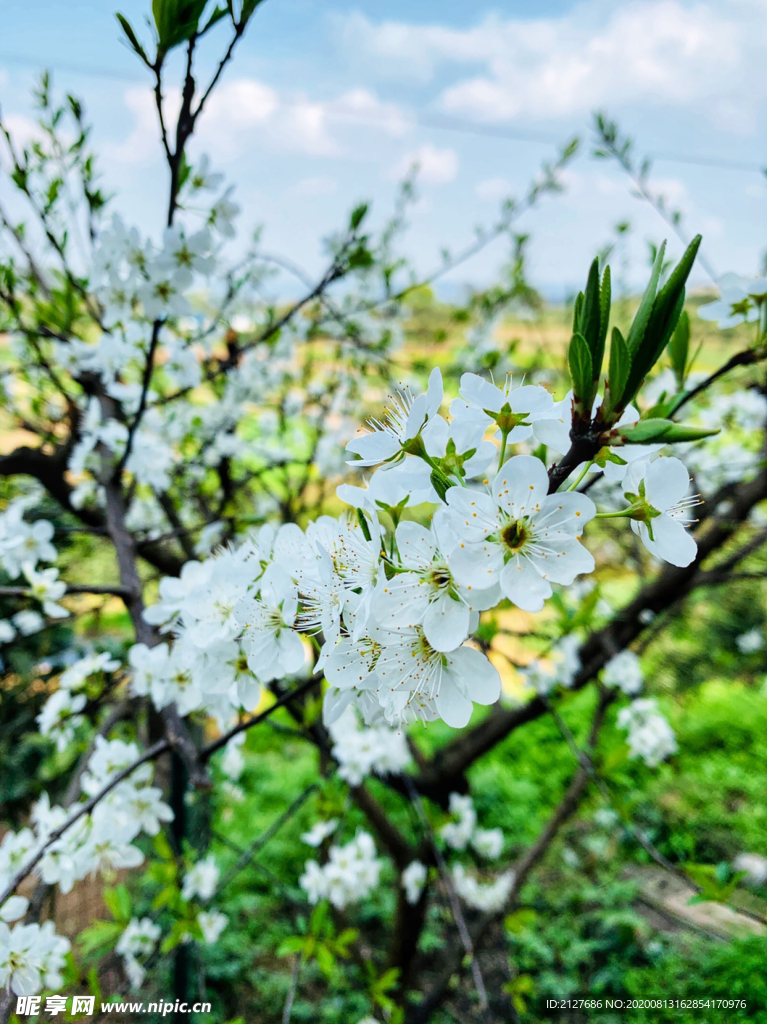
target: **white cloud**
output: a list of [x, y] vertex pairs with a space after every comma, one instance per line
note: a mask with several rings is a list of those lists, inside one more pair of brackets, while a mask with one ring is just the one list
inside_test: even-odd
[[598, 105], [630, 102], [685, 106], [699, 103], [729, 130], [744, 131], [754, 124], [754, 102], [767, 94], [761, 70], [767, 37], [767, 2], [763, 0], [637, 0], [616, 4], [603, 0], [586, 0], [558, 18], [505, 18], [492, 14], [468, 29], [394, 22], [375, 24], [359, 13], [347, 17], [343, 27], [344, 48], [371, 70], [425, 80], [451, 66], [466, 66], [471, 71], [443, 89], [438, 101], [444, 110], [488, 122], [518, 117], [555, 119], [589, 111]]
[[[359, 149], [346, 143], [349, 127], [353, 128], [355, 138], [364, 130], [399, 139], [413, 127], [410, 118], [396, 104], [383, 102], [370, 90], [359, 88], [352, 89], [329, 101], [315, 101], [307, 97], [282, 94], [267, 84], [251, 78], [241, 78], [223, 83], [212, 96], [201, 117], [195, 139], [200, 148], [211, 153], [215, 160], [231, 159], [257, 146], [267, 145], [270, 150], [290, 151], [321, 157], [359, 156]], [[153, 95], [148, 89], [132, 87], [124, 93], [124, 102], [134, 119], [134, 127], [123, 141], [107, 144], [106, 155], [117, 162], [134, 164], [154, 161], [159, 155], [159, 130]], [[179, 91], [169, 90], [166, 99], [166, 122], [172, 126], [180, 104]]]
[[391, 170], [391, 178], [400, 179], [407, 175], [414, 164], [418, 165], [418, 181], [424, 184], [445, 184], [454, 180], [458, 170], [458, 158], [456, 153], [453, 149], [447, 148], [442, 149], [427, 143], [418, 149], [404, 155]]
[[[104, 157], [118, 164], [143, 164], [154, 161], [160, 155], [160, 130], [153, 94], [145, 87], [130, 87], [124, 94], [124, 102], [134, 119], [134, 128], [121, 142], [107, 142], [103, 148]], [[178, 90], [168, 90], [165, 97], [166, 124], [177, 115], [180, 107], [180, 94]]]

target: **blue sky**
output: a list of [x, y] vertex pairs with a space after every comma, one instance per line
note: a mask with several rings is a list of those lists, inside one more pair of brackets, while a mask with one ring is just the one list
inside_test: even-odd
[[[703, 232], [708, 258], [718, 272], [756, 273], [767, 241], [767, 180], [756, 168], [767, 164], [767, 83], [762, 69], [767, 35], [767, 0], [585, 0], [576, 4], [550, 0], [470, 5], [449, 0], [391, 0], [387, 3], [302, 0], [264, 0], [205, 120], [193, 153], [206, 151], [237, 187], [244, 230], [263, 223], [265, 244], [313, 271], [322, 264], [321, 238], [341, 224], [354, 201], [371, 198], [375, 217], [382, 218], [390, 208], [399, 174], [416, 158], [422, 163], [421, 199], [412, 216], [407, 249], [422, 270], [434, 264], [443, 245], [456, 249], [471, 238], [476, 224], [492, 222], [501, 197], [521, 192], [541, 161], [554, 155], [553, 141], [578, 133], [587, 138], [591, 110], [604, 108], [635, 136], [642, 152], [713, 157], [753, 165], [752, 172], [655, 159], [657, 186], [685, 211], [687, 230]], [[116, 193], [116, 207], [145, 231], [158, 231], [164, 180], [149, 89], [136, 60], [121, 43], [111, 4], [101, 0], [4, 0], [0, 17], [0, 100], [4, 114], [23, 134], [28, 128], [34, 65], [53, 67], [55, 83], [82, 96], [94, 121], [106, 185]], [[655, 214], [632, 197], [618, 169], [589, 158], [589, 144], [567, 174], [567, 191], [519, 221], [531, 234], [531, 277], [552, 296], [580, 283], [593, 252], [609, 238], [612, 224], [627, 218], [633, 225], [633, 280], [641, 274], [647, 239], [658, 240], [668, 232]], [[435, 117], [541, 136], [537, 142], [492, 138], [418, 124]], [[454, 283], [488, 281], [507, 254], [499, 244], [454, 275]], [[126, 0], [120, 8], [139, 29], [150, 0]], [[105, 72], [96, 76], [72, 68]]]

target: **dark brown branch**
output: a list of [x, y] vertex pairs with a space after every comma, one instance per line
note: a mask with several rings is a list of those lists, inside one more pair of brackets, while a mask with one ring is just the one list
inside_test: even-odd
[[685, 393], [671, 410], [671, 415], [675, 415], [681, 408], [711, 386], [718, 379], [737, 367], [755, 364], [767, 358], [767, 348], [761, 347], [741, 351], [733, 356], [724, 364], [711, 374], [695, 387]]
[[243, 870], [252, 862], [253, 858], [299, 810], [310, 796], [319, 788], [319, 783], [315, 782], [308, 786], [274, 822], [244, 850], [241, 851], [239, 858], [217, 885], [215, 892], [206, 904], [214, 902], [226, 886]]
[[204, 763], [217, 751], [224, 747], [232, 737], [251, 728], [267, 718], [275, 711], [287, 705], [292, 701], [306, 693], [320, 683], [323, 677], [319, 675], [315, 675], [290, 692], [283, 695], [272, 705], [264, 711], [254, 717], [241, 722], [200, 750], [199, 757], [200, 761]]
[[350, 789], [351, 795], [372, 826], [382, 844], [392, 858], [398, 869], [402, 871], [414, 858], [414, 852], [407, 841], [389, 819], [383, 809], [363, 784]]
[[[22, 446], [7, 454], [0, 457], [0, 476], [28, 475], [38, 480], [63, 509], [75, 516], [85, 525], [101, 533], [105, 532], [106, 520], [101, 510], [75, 507], [70, 500], [74, 489], [66, 480], [67, 464], [76, 437], [71, 437], [67, 442], [59, 446], [49, 455], [41, 449]], [[159, 571], [166, 575], [179, 576], [183, 561], [155, 541], [144, 541], [136, 545], [137, 553]]]

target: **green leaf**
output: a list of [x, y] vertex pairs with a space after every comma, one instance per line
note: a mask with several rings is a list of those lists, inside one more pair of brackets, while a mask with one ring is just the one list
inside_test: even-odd
[[350, 216], [350, 230], [354, 232], [357, 230], [367, 213], [369, 208], [367, 203], [362, 203], [355, 207]]
[[357, 510], [357, 517], [361, 530], [366, 541], [370, 542], [371, 538], [370, 528], [363, 510], [358, 508]]
[[276, 951], [277, 957], [283, 957], [301, 952], [304, 946], [305, 940], [304, 936], [291, 936], [282, 941]]
[[667, 443], [678, 443], [696, 441], [717, 435], [721, 431], [718, 429], [707, 429], [694, 426], [695, 425], [680, 423], [672, 423], [671, 427], [664, 435], [664, 441]]
[[159, 42], [159, 50], [164, 53], [188, 40], [197, 32], [199, 20], [208, 0], [152, 0], [152, 11]]
[[617, 406], [623, 395], [630, 372], [631, 366], [631, 357], [627, 343], [618, 328], [614, 327], [612, 332], [608, 376], [609, 397], [611, 407]]
[[190, 176], [193, 169], [187, 159], [186, 153], [183, 151], [178, 174], [178, 183], [177, 187], [179, 192], [183, 188]]
[[240, 23], [246, 23], [263, 0], [243, 0]]
[[361, 269], [372, 266], [374, 262], [374, 257], [368, 248], [364, 244], [360, 244], [353, 249], [348, 255], [346, 261], [347, 270]]
[[318, 944], [316, 951], [316, 959], [321, 971], [327, 976], [331, 975], [335, 966], [335, 958], [329, 948], [323, 944]]
[[166, 861], [170, 861], [174, 859], [174, 854], [166, 836], [163, 832], [159, 832], [153, 839], [153, 846], [155, 851], [160, 858]]
[[646, 328], [648, 324], [657, 293], [658, 285], [662, 270], [666, 244], [665, 240], [658, 250], [651, 272], [651, 276], [633, 320], [627, 339], [629, 351], [632, 355], [639, 347], [644, 337]]
[[117, 921], [128, 923], [131, 918], [132, 907], [130, 895], [126, 887], [121, 884], [112, 889], [105, 889], [103, 893], [103, 898], [105, 903], [112, 914], [113, 918]]
[[600, 289], [598, 259], [594, 259], [590, 268], [585, 292], [580, 324], [577, 332], [586, 340], [591, 356], [592, 376], [598, 378], [601, 370], [603, 350], [600, 351], [600, 338], [601, 334], [600, 323]]
[[96, 921], [82, 932], [78, 940], [85, 956], [97, 950], [104, 950], [116, 944], [124, 929], [123, 925], [117, 922], [103, 921]]
[[153, 900], [152, 908], [156, 910], [166, 907], [172, 909], [178, 906], [180, 902], [180, 893], [178, 888], [173, 884], [162, 889]]
[[591, 353], [586, 339], [580, 334], [576, 333], [572, 337], [568, 352], [568, 364], [572, 381], [575, 398], [583, 407], [590, 406], [590, 400], [593, 396], [594, 385], [593, 381]]
[[640, 444], [657, 442], [666, 435], [673, 425], [670, 420], [659, 418], [648, 418], [633, 425], [620, 428], [620, 438], [627, 443]]
[[611, 308], [611, 273], [609, 265], [605, 267], [600, 288], [600, 328], [598, 350], [600, 354], [599, 359], [600, 370], [603, 357], [609, 323]]
[[669, 341], [668, 348], [668, 354], [677, 384], [677, 388], [681, 391], [684, 387], [688, 363], [690, 332], [690, 325], [689, 316], [686, 311], [683, 311]]
[[358, 930], [353, 928], [345, 928], [338, 936], [336, 940], [336, 944], [340, 950], [345, 950], [349, 945], [355, 941], [359, 934]]
[[145, 63], [149, 63], [146, 53], [139, 41], [132, 26], [124, 16], [118, 12], [116, 17], [122, 28], [133, 50], [142, 58]]
[[432, 470], [430, 477], [431, 482], [441, 501], [445, 502], [445, 497], [448, 490], [453, 486], [453, 483], [440, 469], [436, 468]]
[[718, 429], [706, 429], [687, 424], [678, 424], [664, 418], [647, 418], [633, 425], [620, 428], [619, 436], [622, 442], [636, 444], [646, 444], [660, 442], [669, 443], [699, 440], [719, 433]]
[[685, 298], [685, 286], [701, 241], [699, 234], [690, 244], [664, 286], [657, 294], [642, 340], [636, 349], [629, 347], [632, 353], [632, 368], [623, 397], [623, 403], [628, 402], [634, 397], [646, 375], [660, 357], [669, 341], [681, 315]]
[[228, 15], [228, 8], [219, 6], [215, 8], [205, 25], [200, 31], [199, 35], [203, 35], [217, 23], [217, 22]]

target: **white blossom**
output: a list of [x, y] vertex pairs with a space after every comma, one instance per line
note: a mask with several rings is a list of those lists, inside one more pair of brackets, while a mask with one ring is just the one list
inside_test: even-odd
[[209, 856], [199, 861], [190, 868], [184, 876], [182, 886], [182, 898], [187, 901], [196, 897], [204, 901], [210, 899], [214, 895], [220, 873], [213, 857]]
[[474, 875], [467, 872], [462, 864], [456, 864], [452, 869], [452, 879], [456, 892], [470, 907], [487, 913], [498, 912], [504, 908], [510, 896], [515, 880], [515, 872], [511, 869], [499, 875], [491, 882], [481, 882]]
[[451, 793], [449, 797], [449, 810], [453, 819], [441, 827], [438, 833], [448, 846], [457, 850], [465, 850], [476, 830], [477, 818], [471, 796]]
[[631, 527], [651, 554], [674, 565], [684, 567], [695, 559], [698, 545], [686, 529], [686, 525], [694, 521], [688, 517], [689, 509], [698, 503], [697, 497], [687, 497], [690, 483], [689, 475], [683, 463], [677, 458], [662, 457], [652, 462], [638, 462], [631, 465], [624, 479], [623, 488], [627, 499], [634, 509]]
[[346, 449], [360, 458], [350, 461], [351, 465], [370, 466], [385, 462], [399, 455], [406, 444], [423, 435], [431, 420], [438, 412], [443, 396], [443, 384], [440, 370], [435, 367], [430, 376], [427, 392], [415, 397], [407, 387], [391, 398], [391, 407], [386, 410], [381, 420], [372, 420], [368, 432], [348, 443]]
[[418, 860], [414, 860], [409, 863], [402, 873], [401, 878], [401, 884], [405, 891], [407, 902], [413, 905], [418, 903], [426, 881], [428, 872], [426, 866]]
[[675, 752], [677, 748], [674, 732], [653, 698], [636, 699], [618, 713], [617, 725], [628, 732], [627, 741], [629, 748], [629, 756], [634, 759], [641, 758], [649, 767], [655, 767], [663, 760]]
[[485, 588], [497, 582], [503, 594], [524, 610], [539, 611], [552, 592], [550, 583], [571, 584], [577, 575], [594, 571], [594, 558], [578, 541], [584, 527], [596, 514], [595, 506], [587, 496], [574, 492], [548, 495], [548, 476], [544, 465], [536, 458], [520, 455], [512, 458], [503, 466], [493, 481], [491, 494], [467, 488], [454, 487], [448, 490], [446, 519], [458, 540], [447, 558], [457, 581], [466, 586]]
[[644, 676], [639, 658], [632, 651], [624, 650], [611, 658], [604, 667], [603, 674], [603, 682], [605, 686], [619, 689], [628, 695], [634, 695], [640, 691], [644, 682]]

